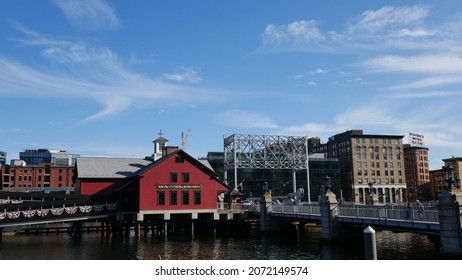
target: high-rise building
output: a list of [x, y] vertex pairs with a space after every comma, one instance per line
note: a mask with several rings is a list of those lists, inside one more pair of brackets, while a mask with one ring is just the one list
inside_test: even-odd
[[341, 186], [344, 196], [347, 201], [353, 201], [357, 203], [365, 203], [367, 195], [372, 188], [378, 199], [378, 203], [399, 203], [406, 200], [406, 182], [404, 166], [404, 156], [402, 138], [405, 136], [397, 135], [386, 135], [364, 134], [362, 130], [350, 130], [343, 133], [335, 135], [329, 138], [327, 143], [324, 144], [320, 143], [319, 138], [313, 138], [309, 140], [308, 146], [310, 153], [325, 153], [328, 158], [338, 158], [340, 163], [340, 172]]
[[50, 164], [54, 166], [74, 166], [76, 161], [79, 156], [78, 154], [70, 154], [65, 151], [59, 150], [37, 149], [27, 149], [22, 152], [20, 152], [19, 156], [21, 160], [25, 161], [27, 166], [36, 166], [42, 164]]
[[430, 177], [428, 159], [428, 148], [421, 146], [416, 146], [409, 144], [403, 145], [404, 157], [406, 179], [408, 194], [409, 201], [415, 201], [416, 199], [423, 200], [431, 200], [432, 198], [430, 187]]

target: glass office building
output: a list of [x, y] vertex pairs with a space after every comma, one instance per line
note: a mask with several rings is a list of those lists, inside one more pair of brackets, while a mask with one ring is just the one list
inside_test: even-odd
[[[281, 196], [293, 193], [294, 187], [293, 171], [280, 169], [263, 169], [239, 168], [237, 172], [237, 180], [240, 184], [238, 190], [244, 193], [244, 197], [257, 197], [263, 194], [263, 189], [267, 186], [273, 196]], [[340, 167], [338, 159], [329, 159], [324, 157], [324, 155], [319, 154], [317, 155], [310, 155], [309, 160], [310, 193], [311, 201], [317, 201], [325, 183], [326, 176], [331, 178], [332, 191], [337, 195], [337, 198], [341, 198], [340, 183]], [[224, 178], [224, 153], [216, 152], [209, 152], [206, 158], [222, 180]], [[307, 191], [307, 174], [306, 170], [296, 170], [295, 183], [296, 189], [301, 188]], [[228, 172], [227, 184], [234, 189], [234, 172]], [[306, 193], [305, 192], [304, 202], [307, 198]]]
[[60, 151], [44, 149], [31, 150], [27, 149], [19, 154], [20, 159], [26, 162], [27, 166], [35, 166], [41, 164], [50, 164], [54, 166], [75, 166], [76, 160], [79, 156], [78, 154], [70, 154], [65, 151]]

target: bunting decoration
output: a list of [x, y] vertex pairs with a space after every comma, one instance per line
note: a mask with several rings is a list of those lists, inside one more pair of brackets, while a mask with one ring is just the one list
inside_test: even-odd
[[104, 210], [105, 209], [105, 205], [94, 205], [93, 207], [93, 211], [98, 212], [100, 212]]
[[48, 215], [49, 211], [49, 209], [46, 209], [42, 210], [37, 210], [37, 216], [42, 217], [44, 217]]
[[[50, 212], [54, 216], [61, 216], [64, 212], [70, 215], [76, 214], [79, 211], [86, 214], [92, 212], [101, 212], [105, 210], [111, 211], [115, 211], [118, 207], [118, 202], [114, 203], [98, 204], [93, 205], [77, 206], [65, 207], [63, 204], [63, 207], [47, 209], [28, 210], [16, 211], [8, 212], [4, 212], [0, 213], [0, 220], [4, 220], [5, 218], [12, 219], [18, 219], [21, 215], [26, 218], [31, 218], [35, 216], [42, 217], [47, 216]], [[13, 203], [22, 203], [22, 201], [20, 200], [0, 199], [0, 205], [4, 204]]]
[[31, 218], [31, 217], [35, 216], [36, 212], [36, 210], [25, 210], [27, 211], [22, 211], [23, 216], [27, 218]]
[[14, 212], [7, 212], [7, 217], [10, 219], [14, 219], [19, 218], [19, 217], [21, 213], [22, 212], [16, 211]]
[[78, 208], [79, 207], [75, 207], [76, 206], [72, 207], [67, 207], [65, 208], [65, 212], [68, 214], [75, 214], [77, 212]]
[[113, 211], [117, 209], [118, 205], [118, 203], [114, 203], [110, 204], [106, 204], [106, 209], [109, 211]]
[[79, 206], [79, 208], [80, 212], [84, 213], [88, 213], [91, 212], [92, 208], [92, 206]]
[[55, 208], [51, 209], [51, 211], [52, 215], [57, 216], [59, 216], [63, 214], [64, 210], [64, 208]]
[[9, 199], [0, 199], [0, 205], [3, 205], [10, 204], [11, 200]]

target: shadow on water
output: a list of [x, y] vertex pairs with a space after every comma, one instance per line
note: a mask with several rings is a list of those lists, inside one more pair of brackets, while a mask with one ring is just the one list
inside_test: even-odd
[[[319, 226], [307, 226], [300, 230], [293, 230], [276, 234], [262, 235], [256, 227], [252, 227], [245, 231], [229, 232], [218, 232], [212, 231], [198, 233], [193, 236], [189, 234], [173, 234], [168, 236], [160, 235], [142, 234], [138, 239], [132, 232], [129, 236], [106, 236], [96, 233], [84, 233], [80, 239], [73, 238], [66, 234], [56, 235], [4, 236], [0, 244], [0, 259], [27, 260], [69, 260], [73, 259], [88, 260], [128, 260], [137, 259], [156, 260], [160, 259], [169, 260], [315, 260], [360, 260], [364, 258], [364, 246], [362, 236], [357, 234], [345, 240], [333, 243], [322, 242]], [[408, 233], [394, 233], [387, 231], [377, 231], [377, 247], [378, 259], [385, 260], [389, 259], [398, 260], [412, 259], [417, 260], [426, 259], [430, 260], [437, 259], [438, 246], [426, 236]]]

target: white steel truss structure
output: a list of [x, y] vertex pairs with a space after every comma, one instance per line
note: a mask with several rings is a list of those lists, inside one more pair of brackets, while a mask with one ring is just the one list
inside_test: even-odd
[[308, 201], [310, 201], [308, 154], [308, 137], [265, 135], [234, 134], [224, 139], [224, 165], [225, 177], [227, 177], [227, 173], [230, 169], [234, 171], [235, 186], [237, 186], [237, 168], [267, 169], [279, 169], [292, 170], [294, 173], [294, 193], [295, 191], [295, 171], [306, 169], [307, 173], [308, 191]]

